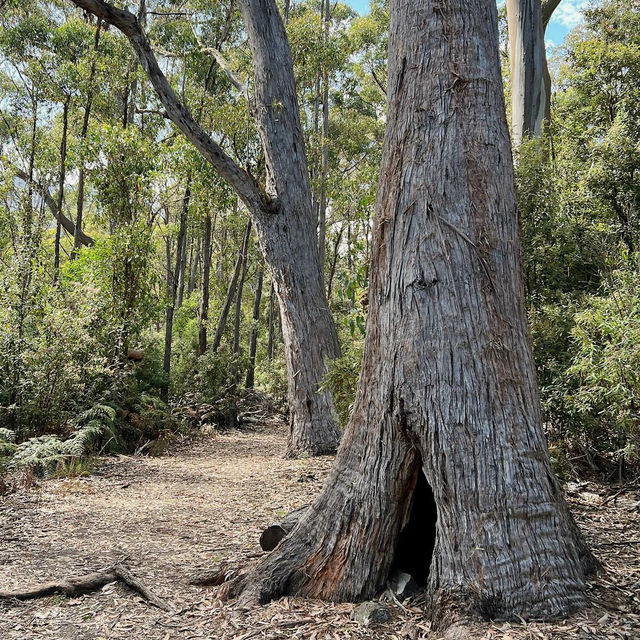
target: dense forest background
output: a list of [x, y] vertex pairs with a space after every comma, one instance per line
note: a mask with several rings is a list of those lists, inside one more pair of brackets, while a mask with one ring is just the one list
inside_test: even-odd
[[[250, 398], [284, 408], [287, 384], [275, 294], [245, 211], [233, 192], [170, 123], [123, 35], [64, 2], [0, 1], [0, 474], [20, 470], [48, 474], [83, 473], [93, 454], [120, 451], [159, 451], [176, 434], [204, 423], [237, 427]], [[552, 119], [543, 139], [524, 142], [516, 153], [528, 309], [548, 437], [557, 472], [563, 478], [589, 473], [617, 480], [637, 471], [640, 460], [640, 279], [638, 271], [640, 192], [640, 12], [634, 1], [602, 0], [585, 12], [585, 20], [549, 58], [553, 79]], [[385, 120], [387, 9], [383, 1], [375, 0], [364, 17], [338, 1], [328, 16], [321, 2], [306, 1], [285, 8], [309, 159], [327, 297], [340, 331], [342, 357], [332, 362], [324, 385], [333, 392], [341, 422], [347, 421], [355, 393], [367, 314], [368, 259]], [[236, 162], [263, 179], [264, 160], [250, 105], [251, 59], [234, 3], [187, 0], [146, 5], [143, 20], [164, 70], [183, 102]], [[509, 90], [506, 20], [502, 17], [502, 55], [507, 103]]]

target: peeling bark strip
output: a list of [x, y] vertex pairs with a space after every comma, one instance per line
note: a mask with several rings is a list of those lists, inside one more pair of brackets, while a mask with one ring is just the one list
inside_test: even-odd
[[265, 260], [271, 272], [280, 306], [288, 377], [290, 420], [289, 456], [294, 457], [302, 454], [319, 455], [336, 451], [340, 433], [330, 392], [318, 390], [327, 371], [327, 361], [340, 355], [337, 334], [322, 284], [314, 214], [291, 56], [286, 34], [275, 0], [238, 0], [254, 62], [255, 116], [265, 155], [267, 182], [264, 188], [244, 169], [234, 162], [202, 128], [179, 99], [161, 70], [142, 27], [134, 15], [101, 0], [70, 0], [75, 4], [116, 27], [128, 38], [169, 117], [203, 156], [234, 189], [245, 204], [251, 216]]
[[[371, 269], [370, 305], [363, 365], [353, 414], [323, 492], [290, 534], [251, 571], [222, 587], [227, 596], [240, 595], [242, 602], [265, 602], [286, 593], [344, 601], [372, 598], [386, 583], [405, 526], [422, 510], [424, 536], [412, 535], [417, 567], [426, 573], [431, 615], [436, 625], [448, 625], [456, 611], [494, 619], [562, 616], [587, 604], [584, 576], [596, 566], [573, 522], [551, 470], [544, 434], [525, 312], [513, 170], [498, 55], [497, 10], [495, 0], [392, 0], [389, 51], [388, 118], [378, 198]], [[436, 516], [430, 516], [429, 491], [418, 491], [421, 472], [432, 490]], [[433, 531], [436, 540], [431, 557], [421, 552]]]
[[152, 605], [165, 611], [170, 611], [171, 607], [163, 600], [151, 592], [141, 580], [135, 576], [123, 565], [118, 564], [105, 570], [59, 580], [37, 585], [27, 589], [12, 591], [0, 591], [0, 599], [15, 599], [22, 600], [35, 599], [57, 594], [62, 594], [68, 597], [74, 597], [81, 594], [96, 591], [108, 584], [119, 580], [138, 593]]

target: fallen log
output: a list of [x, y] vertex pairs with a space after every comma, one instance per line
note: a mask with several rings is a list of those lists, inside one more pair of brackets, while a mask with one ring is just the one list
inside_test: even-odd
[[276, 548], [285, 536], [293, 529], [306, 513], [309, 508], [308, 504], [291, 512], [284, 517], [281, 522], [268, 526], [262, 533], [260, 539], [260, 546], [265, 551], [271, 551]]
[[145, 584], [128, 570], [124, 565], [118, 564], [106, 569], [86, 574], [40, 584], [23, 590], [7, 591], [0, 591], [0, 599], [13, 599], [22, 600], [35, 599], [57, 594], [62, 594], [68, 597], [73, 597], [98, 590], [108, 584], [119, 580], [130, 588], [138, 593], [152, 605], [165, 611], [170, 611], [171, 607], [163, 600], [151, 592]]

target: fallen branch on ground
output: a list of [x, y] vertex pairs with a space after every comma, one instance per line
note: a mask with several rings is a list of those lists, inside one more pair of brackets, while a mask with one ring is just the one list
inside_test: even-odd
[[15, 599], [22, 600], [35, 599], [56, 594], [62, 594], [68, 597], [73, 597], [85, 593], [96, 591], [108, 584], [119, 580], [142, 596], [146, 601], [164, 611], [170, 611], [171, 607], [163, 600], [151, 592], [143, 582], [135, 576], [122, 564], [118, 564], [103, 570], [83, 575], [36, 585], [28, 589], [12, 591], [0, 591], [0, 599]]

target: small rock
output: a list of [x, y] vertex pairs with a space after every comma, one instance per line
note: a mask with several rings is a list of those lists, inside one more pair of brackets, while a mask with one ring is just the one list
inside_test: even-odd
[[389, 609], [377, 602], [370, 601], [372, 602], [364, 602], [357, 606], [353, 613], [353, 619], [358, 622], [364, 625], [383, 623], [391, 620], [391, 614]]
[[388, 586], [398, 598], [405, 599], [416, 593], [419, 589], [418, 584], [410, 574], [400, 571], [395, 571], [390, 577], [388, 581]]

